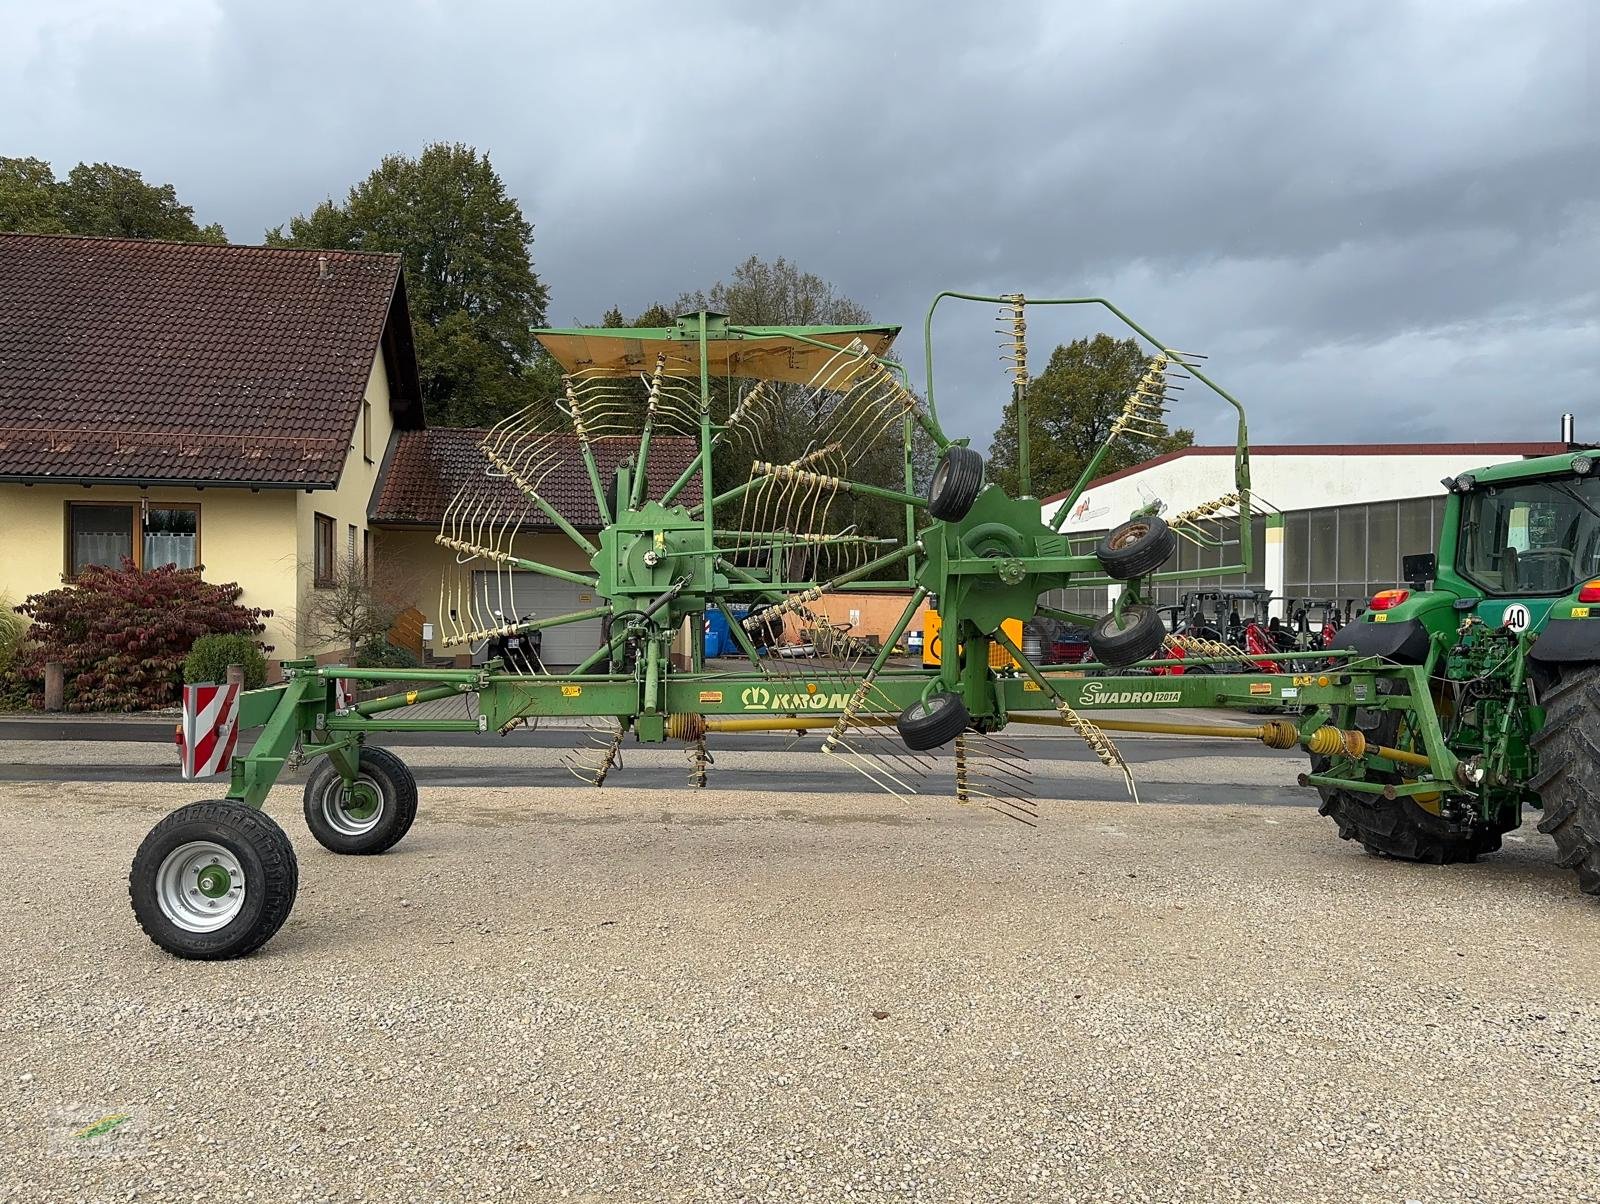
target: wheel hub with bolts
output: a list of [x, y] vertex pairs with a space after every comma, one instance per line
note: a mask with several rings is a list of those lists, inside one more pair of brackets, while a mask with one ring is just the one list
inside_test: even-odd
[[383, 798], [381, 788], [372, 777], [362, 773], [354, 782], [346, 784], [338, 775], [330, 775], [324, 789], [322, 803], [323, 816], [331, 828], [348, 835], [360, 835], [373, 829], [382, 818]]
[[180, 846], [167, 855], [157, 872], [157, 901], [163, 913], [172, 923], [188, 932], [208, 932], [217, 930], [233, 920], [243, 905], [246, 895], [244, 870], [237, 856], [223, 845], [210, 841], [193, 841]]

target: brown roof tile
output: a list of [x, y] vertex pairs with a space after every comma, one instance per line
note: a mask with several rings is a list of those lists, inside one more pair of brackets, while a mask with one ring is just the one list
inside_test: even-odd
[[61, 236], [0, 234], [0, 478], [167, 481], [335, 486], [347, 452], [369, 372], [394, 301], [395, 320], [408, 326], [398, 338], [397, 421], [419, 426], [415, 371], [398, 256]]
[[[368, 516], [371, 523], [393, 525], [439, 525], [451, 500], [465, 487], [512, 515], [520, 511], [525, 529], [554, 530], [554, 524], [504, 476], [495, 475], [479, 446], [487, 431], [469, 428], [431, 428], [426, 430], [397, 432], [383, 464]], [[601, 523], [593, 491], [575, 436], [561, 441], [566, 448], [540, 483], [540, 495], [578, 529], [595, 531]], [[699, 445], [693, 438], [658, 436], [652, 439], [648, 454], [649, 498], [659, 498], [695, 460]], [[592, 444], [603, 482], [608, 486], [619, 462], [637, 453], [637, 438], [606, 438]], [[698, 475], [675, 499], [687, 506], [702, 501]]]

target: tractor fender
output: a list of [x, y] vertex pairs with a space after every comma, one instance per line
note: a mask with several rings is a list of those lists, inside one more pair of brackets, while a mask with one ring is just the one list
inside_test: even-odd
[[1426, 661], [1430, 645], [1429, 631], [1418, 618], [1396, 622], [1378, 623], [1367, 621], [1353, 623], [1341, 628], [1332, 641], [1331, 648], [1354, 650], [1364, 655], [1379, 656], [1402, 664], [1420, 664]]
[[1533, 643], [1529, 656], [1532, 660], [1548, 664], [1568, 664], [1600, 662], [1600, 622], [1587, 619], [1564, 619], [1552, 618], [1546, 624]]

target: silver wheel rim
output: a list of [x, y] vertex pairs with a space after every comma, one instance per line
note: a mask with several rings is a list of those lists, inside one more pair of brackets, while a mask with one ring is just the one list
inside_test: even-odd
[[239, 858], [225, 846], [212, 841], [193, 841], [181, 845], [164, 858], [157, 872], [156, 893], [159, 907], [168, 920], [185, 931], [196, 933], [212, 932], [225, 926], [237, 916], [246, 899], [246, 884], [244, 870]]
[[[384, 792], [378, 782], [368, 774], [359, 774], [353, 784], [348, 784], [335, 772], [324, 785], [319, 800], [321, 813], [325, 823], [334, 831], [345, 836], [361, 836], [370, 832], [381, 822], [386, 810], [386, 800]], [[377, 804], [370, 815], [362, 817], [352, 813], [347, 806], [353, 792], [361, 787], [370, 790], [377, 799]]]

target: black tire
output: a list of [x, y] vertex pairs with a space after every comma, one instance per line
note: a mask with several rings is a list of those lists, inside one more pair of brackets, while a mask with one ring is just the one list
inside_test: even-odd
[[1096, 545], [1095, 554], [1106, 574], [1117, 581], [1129, 581], [1141, 578], [1157, 570], [1169, 560], [1176, 550], [1177, 537], [1161, 517], [1153, 515], [1130, 520], [1114, 528]]
[[332, 762], [323, 757], [308, 778], [304, 788], [303, 807], [306, 823], [316, 841], [332, 852], [345, 855], [375, 855], [390, 849], [406, 835], [415, 820], [419, 800], [414, 776], [400, 758], [385, 748], [364, 745], [360, 750], [358, 776], [354, 792], [347, 788]]
[[970, 448], [952, 445], [947, 447], [942, 454], [931, 480], [928, 498], [928, 509], [933, 518], [944, 521], [958, 521], [966, 516], [984, 484], [985, 468], [982, 454]]
[[[1501, 847], [1501, 832], [1477, 826], [1465, 831], [1407, 797], [1388, 799], [1375, 794], [1318, 786], [1322, 803], [1318, 812], [1334, 820], [1341, 839], [1358, 841], [1372, 855], [1439, 865], [1470, 862]], [[1352, 723], [1372, 743], [1399, 746], [1401, 713], [1364, 708], [1355, 711]], [[1399, 785], [1401, 773], [1374, 774], [1371, 780]], [[1323, 772], [1331, 763], [1329, 758], [1311, 757], [1312, 772]]]
[[1119, 669], [1153, 657], [1166, 641], [1167, 629], [1155, 607], [1144, 604], [1134, 604], [1127, 607], [1120, 618], [1114, 612], [1098, 619], [1089, 630], [1088, 641], [1096, 660], [1109, 667]]
[[753, 644], [758, 650], [763, 647], [772, 648], [780, 643], [784, 632], [784, 619], [782, 615], [763, 617], [773, 604], [769, 603], [757, 603], [750, 606], [746, 618], [745, 629]]
[[1540, 699], [1546, 710], [1545, 725], [1530, 741], [1538, 756], [1538, 771], [1529, 785], [1540, 794], [1543, 814], [1537, 829], [1554, 838], [1559, 864], [1575, 872], [1581, 892], [1600, 895], [1600, 665], [1565, 667], [1559, 680]]
[[940, 692], [930, 695], [926, 700], [913, 703], [902, 711], [897, 721], [897, 729], [907, 748], [913, 751], [926, 751], [943, 746], [967, 729], [971, 718], [960, 695], [952, 692]]
[[140, 927], [155, 944], [177, 957], [194, 960], [220, 960], [248, 956], [272, 937], [288, 917], [297, 893], [298, 871], [295, 853], [287, 835], [271, 817], [242, 803], [221, 799], [191, 804], [170, 813], [149, 832], [135, 854], [129, 877], [129, 900]]

